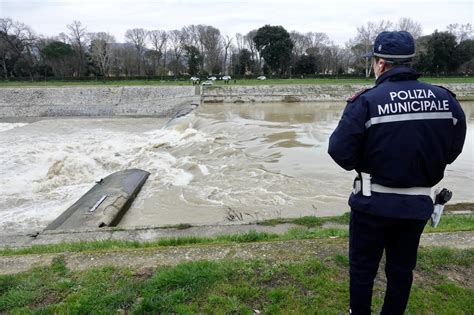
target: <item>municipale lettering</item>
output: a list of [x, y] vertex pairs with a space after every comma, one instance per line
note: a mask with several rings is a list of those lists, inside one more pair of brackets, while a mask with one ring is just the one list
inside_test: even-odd
[[428, 89], [414, 89], [410, 90], [402, 90], [389, 92], [389, 95], [392, 102], [381, 105], [377, 105], [378, 115], [397, 114], [420, 112], [445, 111], [449, 111], [449, 104], [448, 100], [438, 100], [432, 90]]

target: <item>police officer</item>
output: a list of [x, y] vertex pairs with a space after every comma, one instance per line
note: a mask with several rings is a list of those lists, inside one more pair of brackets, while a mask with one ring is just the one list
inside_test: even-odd
[[417, 80], [419, 76], [409, 65], [415, 54], [415, 44], [410, 32], [381, 32], [374, 41], [372, 66], [376, 77], [375, 87], [363, 91], [350, 98], [337, 127], [330, 138], [328, 152], [338, 165], [347, 170], [356, 170], [358, 175], [354, 183], [354, 190], [348, 199], [351, 210], [349, 248], [350, 270], [350, 305], [352, 314], [370, 314], [373, 284], [384, 249], [386, 260], [385, 271], [387, 282], [384, 302], [381, 314], [403, 314], [406, 307], [412, 283], [420, 236], [433, 211], [433, 202], [430, 189], [443, 178], [446, 165], [452, 163], [462, 151], [466, 133], [465, 116], [453, 93], [443, 87], [431, 85]]

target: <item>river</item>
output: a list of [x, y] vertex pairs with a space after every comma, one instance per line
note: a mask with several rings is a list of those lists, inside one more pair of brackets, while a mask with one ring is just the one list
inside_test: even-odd
[[[224, 105], [220, 104], [205, 104], [177, 124], [163, 129], [167, 119], [122, 117], [100, 118], [52, 118], [0, 121], [0, 233], [23, 233], [41, 230], [93, 186], [94, 182], [113, 172], [129, 168], [140, 168], [152, 173], [131, 208], [121, 221], [120, 226], [160, 226], [187, 223], [196, 225], [244, 223], [273, 218], [337, 215], [349, 210], [347, 201], [354, 173], [345, 171], [337, 166], [327, 154], [328, 137], [336, 126], [344, 105], [339, 103], [292, 103]], [[438, 186], [448, 187], [455, 193], [452, 202], [474, 202], [474, 102], [463, 102], [468, 122], [468, 134], [464, 151], [455, 163], [447, 167], [445, 178]]]

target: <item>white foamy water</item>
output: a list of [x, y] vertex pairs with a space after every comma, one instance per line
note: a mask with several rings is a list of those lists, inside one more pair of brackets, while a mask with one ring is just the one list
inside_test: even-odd
[[59, 119], [38, 121], [21, 128], [4, 131], [0, 140], [0, 222], [3, 232], [30, 230], [45, 226], [79, 198], [83, 194], [92, 187], [95, 181], [115, 171], [131, 168], [140, 168], [151, 172], [150, 181], [166, 185], [187, 185], [192, 179], [192, 174], [174, 166], [179, 159], [160, 147], [183, 146], [190, 137], [195, 144], [205, 139], [195, 129], [187, 128], [184, 132], [159, 129], [165, 120], [160, 119], [108, 119]]
[[0, 121], [0, 132], [1, 132], [9, 130], [16, 128], [22, 127], [27, 125], [27, 123], [1, 123]]
[[[41, 120], [28, 123], [0, 124], [0, 174], [0, 233], [20, 233], [40, 230], [57, 217], [93, 186], [94, 182], [116, 171], [131, 168], [142, 168], [151, 174], [131, 208], [121, 221], [120, 226], [158, 226], [181, 223], [202, 224], [232, 224], [279, 217], [340, 214], [348, 210], [347, 199], [350, 192], [353, 173], [340, 169], [326, 153], [328, 138], [338, 122], [344, 104], [318, 103], [314, 104], [299, 104], [203, 105], [194, 113], [167, 129], [161, 129], [167, 119], [149, 118], [67, 118]], [[474, 128], [473, 103], [463, 104], [469, 123], [469, 132], [464, 152], [453, 165], [448, 166], [445, 180], [440, 184], [454, 190], [453, 202], [474, 202], [474, 140], [472, 134]]]

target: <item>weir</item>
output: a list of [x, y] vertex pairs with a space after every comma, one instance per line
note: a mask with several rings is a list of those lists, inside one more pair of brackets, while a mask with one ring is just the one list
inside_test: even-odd
[[150, 173], [136, 168], [127, 170], [116, 172], [98, 181], [96, 185], [57, 218], [47, 226], [45, 230], [84, 230], [105, 227], [116, 226], [130, 207]]

